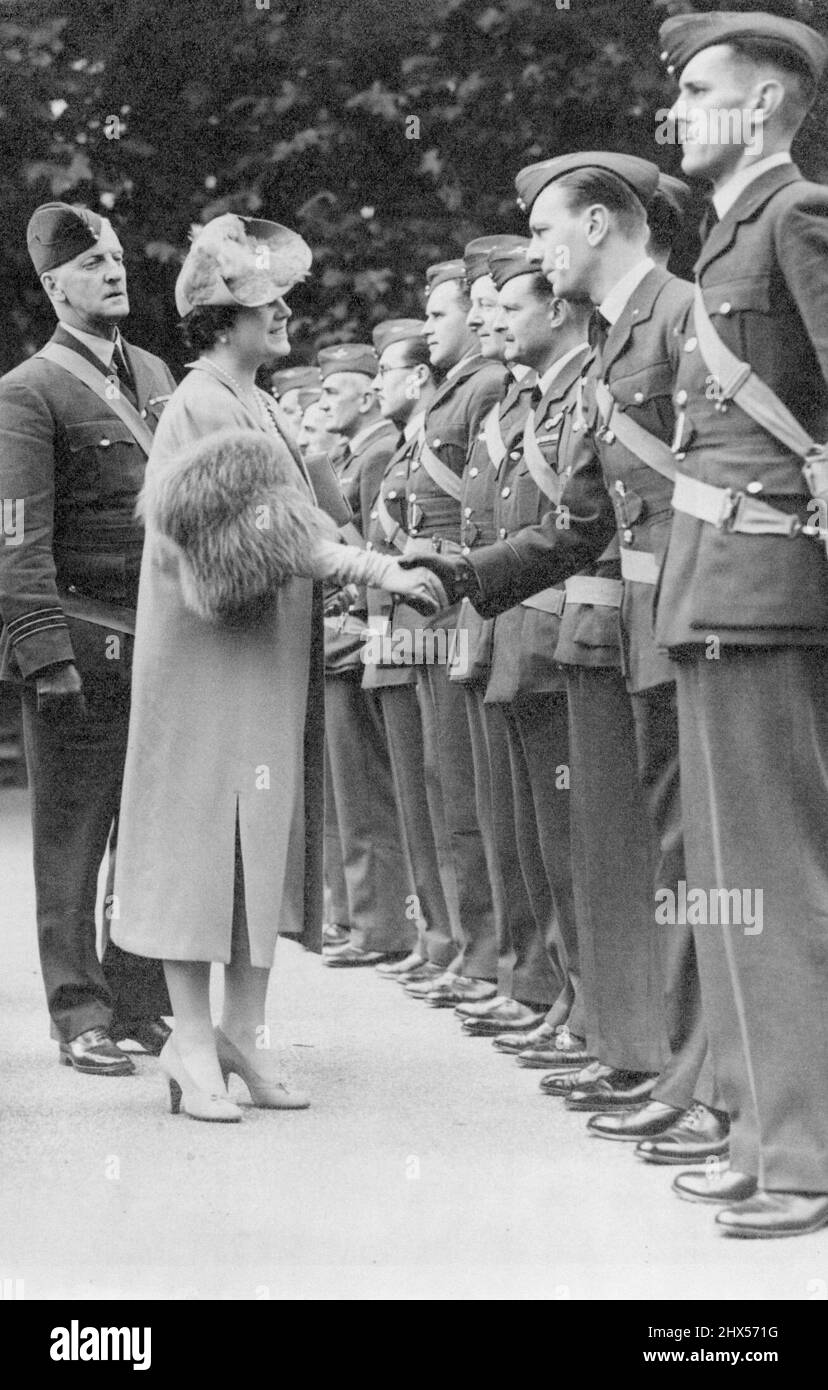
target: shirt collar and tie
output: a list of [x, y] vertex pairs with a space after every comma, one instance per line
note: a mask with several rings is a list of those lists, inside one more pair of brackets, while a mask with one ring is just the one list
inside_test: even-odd
[[120, 332], [116, 331], [115, 337], [110, 339], [101, 337], [67, 324], [63, 322], [62, 327], [73, 336], [96, 357], [108, 375], [117, 377], [121, 391], [133, 405], [137, 403], [137, 396], [134, 380], [127, 361]]
[[726, 180], [712, 195], [712, 206], [716, 214], [717, 220], [721, 220], [749, 185], [771, 169], [793, 163], [790, 152], [782, 151], [759, 160], [743, 168]]

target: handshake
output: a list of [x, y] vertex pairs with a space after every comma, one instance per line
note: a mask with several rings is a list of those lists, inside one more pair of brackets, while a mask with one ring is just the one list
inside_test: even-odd
[[429, 617], [450, 606], [474, 587], [475, 578], [473, 569], [462, 556], [444, 556], [436, 553], [432, 555], [419, 555], [400, 559], [394, 568], [402, 573], [389, 576], [386, 586], [405, 600], [407, 604], [420, 614]]

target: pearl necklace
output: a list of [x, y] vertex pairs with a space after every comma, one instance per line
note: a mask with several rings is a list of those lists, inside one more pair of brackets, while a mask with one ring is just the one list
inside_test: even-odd
[[265, 428], [278, 433], [275, 417], [271, 412], [265, 394], [254, 383], [252, 389], [246, 389], [224, 368], [218, 362], [212, 361], [211, 365], [225, 377], [235, 388], [242, 398], [254, 402], [256, 407], [255, 413]]

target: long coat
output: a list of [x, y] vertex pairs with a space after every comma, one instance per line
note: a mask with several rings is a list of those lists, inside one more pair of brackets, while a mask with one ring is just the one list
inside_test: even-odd
[[[238, 820], [251, 962], [256, 966], [270, 968], [279, 931], [318, 947], [321, 921], [322, 740], [324, 731], [319, 598], [310, 579], [294, 578], [283, 584], [263, 611], [240, 627], [204, 621], [183, 604], [179, 554], [148, 517], [139, 591], [133, 675], [133, 702], [120, 820], [112, 936], [119, 945], [139, 955], [182, 960], [231, 960], [236, 826]], [[214, 432], [262, 427], [241, 396], [209, 364], [198, 362], [174, 393], [162, 418], [147, 468], [148, 490], [157, 471], [169, 467], [184, 450]], [[306, 475], [288, 433], [284, 436], [301, 476]]]

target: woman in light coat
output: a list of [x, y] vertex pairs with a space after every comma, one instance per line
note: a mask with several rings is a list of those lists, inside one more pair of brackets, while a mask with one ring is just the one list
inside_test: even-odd
[[[274, 401], [253, 384], [258, 366], [288, 351], [286, 291], [307, 272], [311, 255], [301, 238], [271, 223], [225, 215], [208, 224], [190, 250], [175, 291], [190, 344], [200, 354], [165, 408], [149, 459], [143, 498], [146, 534], [138, 602], [131, 721], [120, 817], [112, 937], [133, 954], [163, 959], [176, 1026], [159, 1059], [169, 1081], [172, 1108], [206, 1120], [238, 1120], [242, 1112], [228, 1097], [225, 1080], [233, 1071], [245, 1081], [254, 1104], [270, 1108], [304, 1108], [308, 1100], [285, 1087], [267, 1050], [266, 995], [278, 932], [300, 937], [318, 933], [321, 921], [322, 723], [321, 613], [314, 579], [376, 583], [428, 603], [434, 587], [426, 570], [402, 571], [393, 560], [336, 543], [334, 525], [314, 504], [312, 486]], [[208, 996], [212, 961], [225, 964], [222, 1026], [214, 1030]]]

